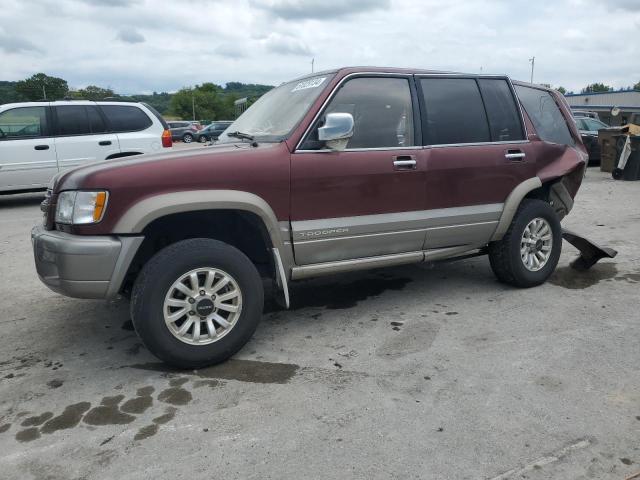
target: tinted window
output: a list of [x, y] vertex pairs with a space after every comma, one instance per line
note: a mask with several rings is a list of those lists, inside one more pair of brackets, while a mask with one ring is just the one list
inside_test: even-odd
[[144, 130], [145, 129], [152, 125], [152, 121], [141, 109], [132, 106], [116, 105], [102, 105], [101, 107], [109, 122], [112, 131], [117, 132], [127, 132]]
[[574, 142], [564, 117], [551, 94], [546, 91], [534, 88], [517, 85], [515, 88], [519, 98], [524, 108], [531, 120], [540, 138], [545, 141], [559, 144], [574, 145]]
[[478, 86], [474, 79], [436, 78], [420, 79], [426, 108], [425, 134], [429, 144], [453, 144], [487, 142], [491, 141], [487, 117]]
[[[414, 134], [412, 102], [408, 79], [399, 78], [357, 78], [348, 81], [343, 85], [327, 107], [325, 114], [338, 112], [343, 113], [350, 113], [354, 119], [354, 133], [348, 142], [346, 148], [350, 149], [361, 148], [394, 148], [414, 145]], [[317, 130], [315, 130], [313, 139], [305, 143], [304, 148], [321, 148], [325, 146], [317, 142]]]
[[500, 79], [479, 79], [478, 81], [487, 112], [491, 134], [492, 141], [508, 141], [523, 140], [524, 138], [520, 115], [519, 111], [512, 92], [506, 80]]
[[57, 122], [56, 135], [78, 135], [89, 134], [90, 130], [86, 107], [81, 105], [79, 106], [59, 106], [55, 107]]
[[582, 121], [586, 128], [584, 129], [591, 131], [597, 131], [601, 129], [608, 128], [608, 126], [602, 122], [594, 119], [588, 118], [586, 118]]
[[22, 107], [8, 110], [0, 114], [0, 139], [16, 139], [42, 136], [46, 134], [46, 107]]
[[87, 110], [90, 129], [91, 133], [96, 134], [101, 133], [105, 133], [107, 130], [105, 123], [97, 107], [93, 106], [86, 106]]

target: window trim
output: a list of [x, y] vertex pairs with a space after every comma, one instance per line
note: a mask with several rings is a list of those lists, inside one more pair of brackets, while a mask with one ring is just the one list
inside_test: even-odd
[[406, 150], [419, 150], [423, 148], [422, 141], [421, 114], [421, 108], [418, 102], [419, 101], [414, 79], [415, 75], [408, 73], [365, 72], [356, 72], [344, 76], [335, 86], [329, 95], [324, 101], [305, 130], [294, 150], [293, 153], [335, 153], [335, 150], [327, 149], [309, 150], [300, 148], [311, 133], [314, 125], [323, 114], [330, 103], [344, 84], [348, 81], [355, 78], [403, 78], [408, 81], [411, 98], [413, 115], [414, 139], [415, 146], [397, 147], [347, 148], [339, 152], [385, 151]]
[[9, 141], [29, 140], [43, 138], [51, 138], [55, 135], [52, 134], [53, 131], [52, 126], [52, 115], [50, 110], [50, 106], [46, 105], [32, 105], [30, 106], [19, 106], [7, 109], [1, 112], [0, 111], [0, 115], [14, 110], [29, 108], [45, 108], [45, 117], [46, 121], [45, 125], [44, 132], [39, 135], [33, 135], [17, 137], [12, 137], [8, 135], [6, 137], [0, 138], [0, 142]]
[[505, 75], [482, 75], [442, 73], [431, 73], [427, 74], [415, 74], [416, 85], [420, 93], [419, 97], [421, 108], [425, 110], [424, 118], [426, 119], [426, 106], [424, 102], [424, 95], [422, 95], [422, 88], [420, 80], [424, 78], [441, 78], [464, 79], [474, 79], [482, 100], [490, 136], [491, 138], [491, 128], [486, 107], [486, 103], [483, 95], [478, 80], [483, 79], [499, 79], [506, 80], [519, 112], [519, 117], [524, 136], [523, 140], [478, 142], [445, 144], [430, 144], [426, 145], [426, 138], [423, 142], [423, 146], [428, 148], [433, 147], [472, 146], [498, 145], [530, 143], [529, 134], [524, 117], [523, 108], [517, 95], [513, 84], [510, 78]]

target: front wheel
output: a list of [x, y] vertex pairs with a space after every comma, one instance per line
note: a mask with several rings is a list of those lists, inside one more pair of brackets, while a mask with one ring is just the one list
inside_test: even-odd
[[201, 143], [206, 143], [208, 140], [206, 136], [205, 135], [201, 135], [198, 140], [200, 144]]
[[186, 143], [191, 143], [193, 140], [193, 135], [186, 133], [182, 138], [183, 142]]
[[131, 311], [134, 327], [144, 344], [152, 353], [165, 362], [179, 368], [199, 368], [222, 362], [242, 348], [255, 331], [262, 314], [264, 293], [261, 279], [253, 263], [238, 249], [222, 242], [210, 239], [199, 238], [181, 241], [171, 245], [160, 251], [145, 265], [137, 278], [132, 292]]
[[524, 199], [516, 213], [508, 230], [502, 239], [489, 244], [489, 258], [492, 269], [497, 278], [502, 282], [522, 288], [537, 286], [545, 282], [555, 269], [560, 257], [562, 245], [562, 232], [560, 222], [554, 210], [547, 202], [533, 199]]

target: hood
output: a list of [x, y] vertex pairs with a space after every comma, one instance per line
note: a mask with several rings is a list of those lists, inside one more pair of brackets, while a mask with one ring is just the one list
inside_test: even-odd
[[234, 174], [253, 163], [251, 159], [280, 148], [284, 145], [266, 143], [253, 147], [248, 143], [229, 143], [184, 150], [173, 150], [160, 153], [139, 155], [101, 161], [89, 164], [59, 173], [52, 181], [51, 188], [56, 193], [65, 190], [88, 189], [111, 189], [126, 186], [131, 187], [170, 182], [183, 184], [198, 183], [199, 179], [211, 177], [212, 170], [223, 168], [235, 170]]

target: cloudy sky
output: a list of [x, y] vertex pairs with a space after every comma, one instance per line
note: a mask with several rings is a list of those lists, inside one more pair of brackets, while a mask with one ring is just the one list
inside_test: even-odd
[[170, 91], [206, 81], [223, 84], [229, 81], [276, 84], [311, 71], [311, 58], [315, 58], [316, 70], [348, 65], [400, 66], [487, 73], [506, 73], [517, 79], [529, 79], [529, 58], [536, 56], [535, 81], [576, 90], [597, 80], [619, 88], [640, 82], [640, 0], [470, 0], [462, 2], [443, 0], [91, 0], [3, 0], [0, 9], [0, 80], [18, 80], [40, 71], [67, 79], [71, 88], [94, 84], [109, 87], [120, 93], [144, 93], [154, 91]]

